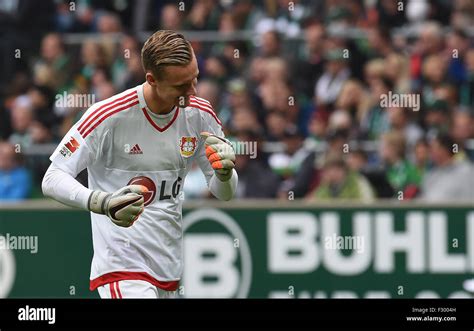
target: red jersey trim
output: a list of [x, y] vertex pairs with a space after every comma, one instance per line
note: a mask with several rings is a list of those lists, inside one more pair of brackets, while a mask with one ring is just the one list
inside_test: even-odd
[[85, 132], [83, 133], [81, 133], [83, 137], [84, 138], [85, 138], [96, 128], [104, 121], [109, 117], [121, 111], [129, 109], [139, 103], [139, 101], [137, 98], [133, 103], [125, 105], [125, 106], [118, 108], [112, 109], [114, 110], [110, 112], [105, 115], [98, 120], [100, 121], [97, 122]]
[[120, 299], [122, 299], [122, 295], [119, 287], [119, 282], [116, 282], [115, 284], [116, 290]]
[[220, 126], [222, 126], [222, 124], [213, 110], [211, 105], [207, 102], [200, 101], [205, 99], [198, 100], [196, 97], [191, 97], [190, 100], [190, 106], [191, 106], [198, 109], [208, 113], [213, 117]]
[[94, 279], [90, 281], [90, 290], [93, 291], [99, 287], [107, 284], [111, 284], [115, 282], [126, 280], [141, 280], [146, 281], [155, 286], [163, 290], [170, 291], [174, 291], [178, 289], [179, 281], [160, 281], [145, 272], [135, 272], [119, 271], [105, 274]]
[[96, 119], [109, 110], [115, 107], [131, 101], [135, 98], [137, 98], [137, 91], [132, 91], [132, 92], [105, 104], [102, 105], [92, 112], [88, 116], [78, 127], [78, 131], [82, 133], [86, 131]]
[[115, 290], [112, 282], [111, 284], [110, 282], [109, 287], [111, 295], [111, 299], [116, 299], [116, 295]]
[[143, 106], [142, 110], [145, 116], [149, 122], [154, 128], [160, 132], [164, 132], [167, 129], [173, 124], [177, 117], [179, 112], [179, 108], [177, 107], [175, 107], [176, 109], [175, 113], [173, 117], [169, 123], [164, 127], [162, 128], [157, 125], [151, 118], [146, 109]]

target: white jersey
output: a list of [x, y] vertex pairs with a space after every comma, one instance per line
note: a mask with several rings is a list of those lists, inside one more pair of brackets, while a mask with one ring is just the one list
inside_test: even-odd
[[209, 102], [197, 97], [190, 97], [190, 106], [183, 108], [175, 107], [171, 113], [164, 115], [157, 115], [150, 112], [143, 96], [143, 84], [91, 106], [80, 120], [71, 128], [50, 158], [54, 164], [74, 177], [87, 167], [89, 189], [113, 192], [131, 183], [135, 177], [144, 176], [151, 179], [156, 189], [145, 197], [145, 209], [133, 226], [126, 228], [117, 226], [105, 215], [91, 213], [94, 254], [91, 269], [91, 290], [114, 281], [133, 279], [145, 280], [164, 289], [175, 290], [183, 271], [182, 190], [186, 175], [196, 159], [206, 177], [208, 183], [214, 172], [206, 157], [200, 133], [205, 131], [224, 137], [222, 127]]

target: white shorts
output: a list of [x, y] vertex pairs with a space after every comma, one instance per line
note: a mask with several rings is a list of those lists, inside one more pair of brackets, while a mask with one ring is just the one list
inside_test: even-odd
[[153, 285], [146, 281], [140, 280], [123, 280], [104, 285], [97, 288], [99, 294], [102, 299], [114, 299], [137, 298], [177, 298], [177, 291], [167, 291], [159, 288]]

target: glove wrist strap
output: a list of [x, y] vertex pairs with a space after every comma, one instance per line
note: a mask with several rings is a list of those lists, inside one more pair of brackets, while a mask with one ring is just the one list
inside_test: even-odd
[[90, 196], [88, 202], [88, 209], [91, 211], [95, 213], [102, 214], [106, 214], [106, 203], [111, 194], [109, 193], [104, 192], [100, 191], [93, 191]]
[[228, 182], [231, 178], [233, 173], [232, 168], [227, 174], [223, 174], [216, 171], [215, 172], [216, 177], [222, 182]]

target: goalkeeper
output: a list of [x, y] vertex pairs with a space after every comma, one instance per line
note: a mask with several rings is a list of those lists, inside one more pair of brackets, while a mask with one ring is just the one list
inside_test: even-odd
[[[144, 83], [93, 105], [65, 136], [50, 158], [52, 162], [43, 179], [42, 187], [44, 194], [67, 205], [91, 211], [94, 254], [92, 261], [90, 277], [90, 290], [98, 290], [101, 298], [164, 298], [175, 297], [183, 269], [182, 185], [194, 161], [198, 163], [206, 178], [210, 192], [220, 200], [231, 200], [235, 193], [238, 179], [234, 166], [235, 156], [232, 147], [224, 137], [221, 123], [207, 100], [195, 96], [199, 69], [191, 44], [180, 34], [170, 31], [158, 31], [147, 40], [142, 49], [141, 60], [145, 72]], [[88, 188], [84, 187], [75, 179], [80, 171], [88, 168]]]

